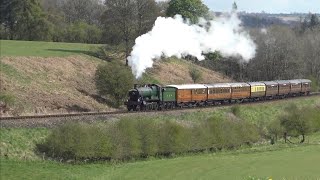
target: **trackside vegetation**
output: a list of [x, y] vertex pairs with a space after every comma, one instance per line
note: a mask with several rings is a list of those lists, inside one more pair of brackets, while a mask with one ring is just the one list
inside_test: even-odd
[[[1, 128], [0, 135], [0, 157], [1, 179], [44, 179], [49, 177], [53, 179], [171, 179], [280, 179], [316, 179], [320, 177], [319, 171], [320, 161], [319, 153], [320, 147], [319, 100], [318, 96], [304, 99], [267, 103], [260, 105], [248, 105], [217, 108], [209, 110], [143, 117], [123, 117], [118, 120], [88, 124], [80, 123], [69, 123], [54, 129], [42, 128]], [[311, 130], [306, 136], [304, 143], [300, 143], [301, 135], [297, 139], [291, 130], [286, 139], [292, 141], [285, 143], [283, 136], [285, 128], [281, 123], [283, 117], [290, 116], [291, 109], [309, 120], [307, 122], [312, 123]], [[274, 144], [270, 146], [271, 132], [277, 132], [278, 127], [281, 130]], [[293, 109], [295, 103], [297, 109]], [[273, 114], [270, 117], [269, 111]]]
[[111, 160], [125, 160], [145, 158], [151, 156], [160, 156], [169, 157], [181, 154], [192, 152], [214, 151], [224, 149], [233, 149], [245, 145], [249, 145], [258, 141], [259, 137], [258, 129], [253, 125], [241, 120], [236, 121], [212, 117], [205, 121], [194, 123], [180, 123], [168, 120], [163, 122], [155, 121], [151, 119], [123, 119], [114, 123], [98, 124], [70, 123], [61, 126], [53, 130], [44, 143], [38, 145], [38, 151], [45, 154], [50, 157], [65, 160], [94, 160], [98, 159]]
[[95, 75], [95, 83], [98, 91], [100, 95], [105, 96], [109, 96], [112, 100], [113, 103], [115, 107], [120, 107], [127, 96], [128, 91], [133, 87], [134, 78], [129, 68], [125, 67], [125, 66], [118, 63], [103, 63], [98, 66]]

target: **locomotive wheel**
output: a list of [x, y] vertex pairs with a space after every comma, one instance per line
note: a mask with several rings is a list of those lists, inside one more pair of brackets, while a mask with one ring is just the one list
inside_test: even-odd
[[154, 106], [154, 110], [158, 110], [159, 108], [158, 104], [155, 104]]

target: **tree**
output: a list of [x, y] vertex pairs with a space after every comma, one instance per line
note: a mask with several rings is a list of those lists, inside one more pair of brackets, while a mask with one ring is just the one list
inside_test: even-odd
[[232, 5], [232, 10], [233, 12], [237, 11], [238, 7], [235, 1]]
[[319, 25], [319, 19], [317, 15], [318, 14], [312, 14], [310, 18], [310, 23], [309, 27], [312, 28], [317, 27], [315, 26]]
[[304, 113], [304, 110], [298, 109], [298, 107], [296, 105], [292, 104], [286, 108], [286, 114], [281, 117], [280, 118], [280, 123], [281, 125], [284, 129], [284, 135], [285, 141], [289, 141], [287, 140], [287, 136], [291, 136], [296, 137], [300, 135], [302, 136], [300, 143], [303, 143], [305, 140], [305, 135], [306, 135], [312, 132], [312, 122], [307, 118], [306, 117]]
[[133, 84], [134, 78], [129, 68], [125, 68], [122, 66], [118, 64], [105, 63], [100, 65], [99, 65], [96, 71], [95, 78], [95, 83], [98, 90], [99, 94], [108, 97], [110, 97], [114, 100], [116, 108], [117, 106], [118, 108], [126, 97], [129, 89], [133, 87]]
[[197, 23], [199, 17], [203, 17], [207, 15], [209, 10], [207, 6], [204, 4], [203, 4], [201, 0], [171, 0], [169, 3], [169, 5], [166, 13], [167, 15], [172, 17], [176, 15], [176, 14], [180, 14], [183, 18], [188, 19], [189, 19], [191, 23]]
[[167, 9], [169, 5], [169, 0], [165, 0], [167, 1], [159, 1], [157, 2], [157, 6], [159, 10], [160, 16], [165, 16], [166, 14]]
[[106, 0], [105, 3], [107, 9], [103, 15], [102, 20], [107, 32], [111, 34], [106, 34], [108, 39], [112, 39], [114, 43], [120, 44], [120, 43], [124, 42], [125, 46], [126, 65], [128, 65], [128, 61], [127, 58], [130, 54], [131, 48], [133, 44], [136, 37], [150, 30], [157, 16], [159, 11], [154, 0]]
[[2, 0], [0, 5], [1, 15], [1, 22], [4, 26], [9, 32], [10, 39], [34, 40], [49, 40], [51, 35], [52, 29], [51, 24], [47, 21], [46, 16], [43, 12], [41, 8], [40, 4], [38, 0]]
[[150, 29], [155, 21], [157, 16], [161, 13], [159, 13], [160, 10], [154, 0], [138, 0], [136, 1], [137, 5], [137, 18], [138, 22], [137, 33], [139, 35], [143, 34], [150, 30]]
[[81, 21], [85, 22], [89, 24], [94, 24], [98, 25], [99, 24], [101, 15], [103, 14], [104, 8], [103, 4], [98, 0], [66, 0], [62, 2], [61, 8], [65, 15], [67, 22], [71, 23], [75, 23], [76, 22]]
[[195, 67], [191, 67], [189, 70], [189, 73], [194, 83], [199, 82], [202, 78], [202, 72], [196, 68]]
[[135, 36], [134, 36], [136, 21], [134, 21], [135, 9], [135, 1], [133, 0], [106, 0], [105, 3], [107, 9], [104, 14], [103, 19], [104, 23], [107, 29], [108, 28], [117, 29], [119, 33], [117, 33], [117, 34], [125, 44], [126, 65], [128, 65], [128, 61], [127, 58], [130, 54], [130, 48], [132, 43]]
[[301, 73], [303, 68], [304, 67], [300, 65], [303, 64], [300, 43], [294, 31], [288, 27], [280, 26], [273, 26], [268, 29], [268, 33], [256, 32], [256, 42], [258, 46], [255, 58], [249, 62], [247, 72], [250, 80], [264, 80], [287, 79], [297, 78], [301, 77]]

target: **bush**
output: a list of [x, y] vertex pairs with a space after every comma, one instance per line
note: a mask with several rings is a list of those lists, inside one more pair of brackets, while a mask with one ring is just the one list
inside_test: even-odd
[[138, 120], [137, 124], [137, 128], [140, 136], [141, 142], [141, 152], [142, 157], [154, 156], [159, 152], [159, 148], [158, 143], [159, 135], [157, 130], [158, 128], [158, 124], [154, 121], [150, 121], [143, 119], [142, 120]]
[[48, 137], [44, 143], [38, 145], [38, 150], [45, 153], [50, 157], [62, 159], [75, 159], [77, 160], [90, 159], [125, 160], [144, 158], [150, 156], [169, 156], [177, 154], [192, 152], [199, 152], [207, 150], [213, 150], [227, 148], [235, 148], [244, 144], [256, 142], [259, 138], [256, 128], [252, 125], [243, 121], [234, 121], [214, 118], [210, 118], [206, 121], [187, 125], [168, 120], [164, 121], [156, 121], [148, 118], [136, 120], [134, 119], [123, 119], [116, 122], [104, 124], [99, 124], [69, 123], [55, 129]]
[[312, 76], [309, 76], [309, 79], [312, 81], [311, 86], [311, 90], [312, 92], [316, 92], [320, 91], [320, 87], [319, 82], [320, 80], [319, 80], [316, 78]]
[[188, 151], [187, 147], [188, 142], [188, 138], [191, 136], [187, 136], [187, 134], [188, 128], [182, 126], [174, 122], [168, 120], [163, 123], [159, 125], [158, 129], [159, 135], [159, 154], [165, 155], [169, 155], [173, 153], [175, 154], [184, 152]]
[[271, 144], [274, 144], [278, 139], [279, 138], [283, 135], [284, 131], [283, 126], [282, 128], [281, 123], [279, 119], [277, 119], [272, 121], [267, 125], [266, 129], [267, 127], [267, 132], [266, 137], [270, 139], [271, 140]]
[[200, 81], [201, 81], [202, 77], [202, 72], [196, 68], [194, 67], [193, 67], [189, 69], [189, 74], [191, 77], [194, 83], [196, 83]]
[[141, 153], [141, 140], [140, 135], [137, 128], [137, 123], [128, 119], [124, 119], [116, 123], [110, 130], [112, 134], [111, 133], [112, 142], [114, 146], [114, 149], [112, 157], [114, 159], [129, 159], [134, 157], [138, 157]]
[[[318, 120], [313, 120], [312, 115], [313, 117], [312, 111], [311, 111], [307, 109], [299, 109], [296, 105], [292, 104], [285, 109], [285, 114], [281, 116], [280, 117], [280, 123], [284, 130], [285, 141], [286, 139], [287, 141], [286, 136], [299, 137], [301, 134], [302, 138], [301, 142], [302, 144], [305, 140], [305, 135], [307, 135], [311, 133], [313, 128], [312, 127], [313, 123]], [[316, 112], [315, 116], [317, 119], [318, 114]]]
[[98, 90], [99, 94], [105, 96], [109, 96], [113, 99], [115, 107], [119, 107], [123, 101], [127, 96], [128, 90], [132, 88], [134, 79], [130, 69], [129, 68], [119, 64], [115, 63], [104, 63], [100, 65], [99, 65], [96, 71], [95, 78], [95, 83]]
[[111, 157], [113, 148], [111, 142], [110, 137], [106, 132], [104, 128], [97, 125], [92, 125], [80, 123], [68, 123], [64, 125], [53, 130], [46, 140], [45, 144], [39, 144], [37, 149], [41, 152], [45, 152], [48, 156], [56, 158], [69, 159], [74, 159], [97, 158], [107, 158]]

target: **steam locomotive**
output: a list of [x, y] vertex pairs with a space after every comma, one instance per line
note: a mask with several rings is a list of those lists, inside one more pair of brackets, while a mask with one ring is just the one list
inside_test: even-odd
[[128, 100], [124, 103], [127, 107], [128, 111], [143, 111], [158, 110], [178, 108], [215, 105], [218, 104], [238, 102], [249, 101], [257, 101], [261, 100], [283, 98], [295, 96], [309, 95], [311, 90], [311, 81], [307, 79], [296, 79], [292, 80], [282, 80], [274, 81], [252, 82], [230, 83], [202, 84], [194, 84], [172, 85], [162, 86], [155, 84], [137, 85], [128, 92]]

